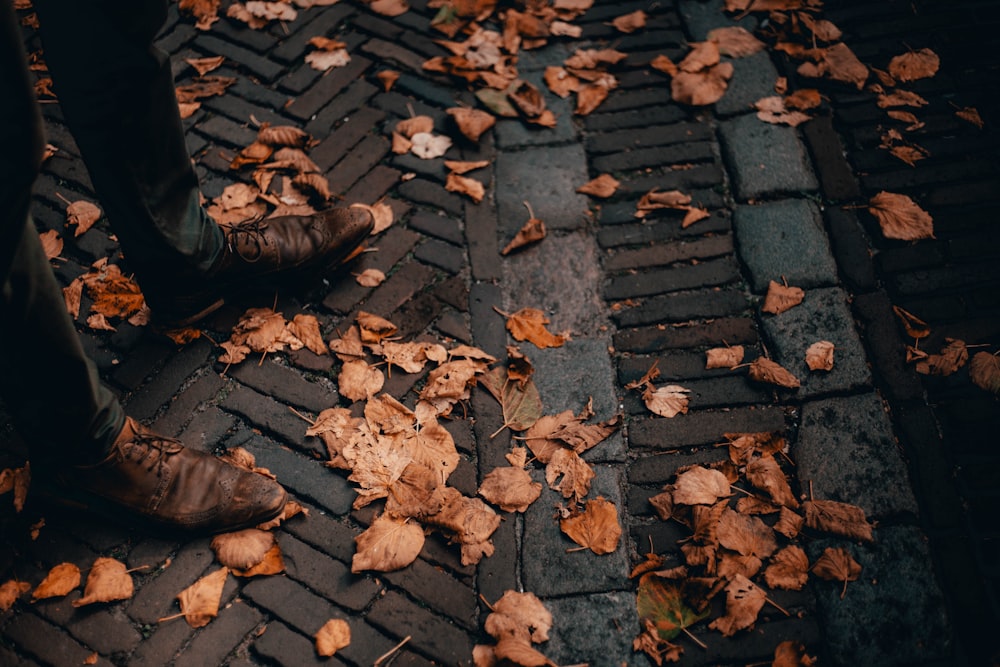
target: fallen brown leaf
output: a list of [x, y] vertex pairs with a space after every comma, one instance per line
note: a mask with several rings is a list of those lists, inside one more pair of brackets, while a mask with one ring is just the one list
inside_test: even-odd
[[128, 599], [133, 595], [133, 582], [124, 564], [113, 558], [100, 557], [95, 560], [88, 575], [83, 596], [71, 603], [75, 608], [98, 602], [107, 602]]
[[973, 383], [985, 390], [996, 394], [1000, 394], [1000, 360], [996, 355], [985, 352], [978, 352], [973, 357], [970, 363], [970, 377]]
[[912, 51], [892, 58], [888, 66], [889, 73], [900, 82], [906, 82], [934, 76], [938, 71], [940, 64], [940, 59], [936, 53], [930, 49], [924, 48], [917, 51]]
[[323, 657], [329, 657], [334, 655], [337, 651], [350, 645], [351, 639], [351, 633], [349, 624], [344, 619], [330, 619], [318, 630], [314, 636], [316, 650], [317, 654]]
[[911, 198], [905, 195], [882, 191], [870, 199], [868, 209], [879, 222], [883, 234], [886, 238], [911, 241], [929, 238], [933, 238], [933, 221], [930, 215], [916, 204]]
[[764, 357], [760, 357], [750, 364], [748, 374], [750, 378], [756, 381], [771, 384], [790, 389], [798, 388], [801, 382], [792, 374], [787, 370], [775, 362]]
[[793, 286], [783, 285], [771, 280], [769, 284], [764, 304], [761, 308], [762, 312], [778, 315], [797, 305], [801, 304], [804, 299], [805, 293], [801, 288]]
[[832, 370], [834, 363], [834, 353], [835, 347], [833, 343], [829, 341], [819, 341], [814, 343], [806, 350], [805, 359], [806, 363], [810, 370], [815, 371], [819, 370], [826, 371]]
[[32, 594], [32, 599], [36, 600], [54, 597], [63, 597], [79, 586], [81, 582], [81, 572], [75, 564], [69, 563], [62, 563], [53, 567], [46, 576], [44, 580], [38, 584]]
[[814, 564], [812, 568], [813, 573], [826, 580], [833, 581], [842, 581], [844, 585], [841, 594], [841, 600], [845, 596], [848, 582], [857, 580], [862, 570], [861, 565], [855, 561], [850, 553], [842, 547], [827, 547]]
[[583, 512], [574, 512], [569, 516], [560, 520], [560, 529], [575, 542], [599, 555], [613, 553], [617, 548], [622, 533], [615, 505], [602, 497], [587, 501]]

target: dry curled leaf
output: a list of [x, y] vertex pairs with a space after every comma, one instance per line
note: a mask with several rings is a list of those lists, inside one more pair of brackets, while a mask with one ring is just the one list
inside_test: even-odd
[[720, 54], [735, 58], [744, 57], [756, 53], [765, 49], [765, 44], [756, 38], [751, 32], [740, 26], [730, 26], [712, 29], [707, 34], [708, 41], [715, 42]]
[[509, 512], [524, 512], [540, 495], [542, 488], [541, 484], [532, 480], [530, 473], [520, 467], [498, 467], [486, 475], [478, 490], [478, 494], [490, 502]]
[[801, 288], [793, 286], [783, 285], [771, 280], [768, 289], [761, 311], [776, 315], [784, 312], [795, 306], [801, 304], [804, 299], [805, 293]]
[[791, 373], [780, 365], [773, 361], [764, 357], [760, 357], [750, 364], [748, 374], [750, 378], [756, 381], [771, 384], [790, 389], [798, 388], [801, 382]]
[[574, 512], [569, 516], [560, 520], [560, 529], [575, 542], [599, 555], [613, 553], [617, 548], [622, 532], [615, 505], [602, 497], [587, 501], [583, 512]]
[[759, 613], [766, 601], [766, 593], [741, 574], [736, 574], [726, 588], [727, 597], [725, 615], [714, 620], [708, 627], [719, 631], [726, 637], [730, 637], [740, 630], [750, 628], [756, 621]]
[[93, 203], [83, 200], [79, 200], [69, 204], [66, 209], [67, 220], [65, 224], [77, 227], [73, 236], [78, 237], [87, 231], [99, 220], [102, 215], [101, 209]]
[[831, 500], [809, 500], [802, 504], [805, 516], [805, 524], [810, 528], [827, 532], [840, 536], [869, 542], [873, 541], [872, 526], [867, 520], [863, 509], [858, 506]]
[[79, 586], [81, 582], [81, 572], [75, 564], [69, 563], [62, 563], [52, 568], [41, 583], [40, 582], [31, 595], [33, 600], [64, 596]]
[[996, 355], [985, 352], [978, 352], [973, 357], [970, 363], [970, 377], [973, 383], [985, 390], [996, 394], [1000, 394], [1000, 360]]
[[5, 611], [9, 610], [20, 596], [31, 589], [31, 583], [19, 581], [15, 579], [11, 579], [0, 585], [0, 611]]
[[710, 505], [714, 504], [721, 498], [728, 497], [731, 492], [730, 483], [724, 474], [718, 470], [697, 466], [678, 475], [674, 485], [673, 496], [673, 501], [678, 504], [689, 505], [705, 504]]
[[195, 628], [203, 627], [217, 616], [223, 590], [229, 571], [227, 567], [222, 567], [217, 570], [200, 578], [177, 595], [182, 614], [190, 627]]
[[842, 581], [844, 585], [841, 594], [841, 599], [845, 596], [848, 582], [855, 581], [859, 578], [862, 568], [847, 550], [841, 547], [827, 547], [814, 564], [812, 568], [813, 573], [822, 578], [829, 581]]
[[805, 552], [798, 545], [790, 544], [779, 551], [774, 555], [764, 573], [765, 581], [769, 587], [787, 590], [801, 590], [808, 580], [809, 563]]
[[231, 569], [248, 569], [262, 561], [265, 555], [276, 542], [273, 533], [253, 528], [238, 531], [216, 535], [211, 542], [211, 547], [219, 563]]
[[655, 414], [667, 418], [672, 418], [679, 414], [687, 414], [690, 390], [678, 385], [667, 385], [655, 389], [649, 384], [642, 395], [643, 401], [649, 410]]
[[619, 31], [625, 33], [631, 33], [637, 30], [644, 28], [648, 17], [644, 11], [637, 10], [630, 13], [619, 16], [612, 20], [611, 24]]
[[917, 51], [913, 51], [893, 57], [888, 66], [889, 73], [897, 80], [901, 82], [906, 82], [934, 76], [938, 71], [940, 64], [940, 59], [935, 52], [928, 48], [924, 48]]
[[501, 255], [505, 256], [515, 250], [540, 241], [546, 237], [547, 231], [543, 221], [531, 215], [529, 219], [521, 228], [514, 237], [501, 251]]
[[473, 142], [478, 142], [482, 134], [492, 128], [496, 122], [496, 116], [480, 110], [462, 107], [454, 107], [446, 110], [448, 114], [452, 116], [460, 132], [468, 139]]
[[516, 638], [528, 643], [539, 643], [547, 641], [552, 624], [552, 616], [546, 607], [533, 593], [508, 590], [492, 607], [492, 612], [488, 615], [484, 624], [485, 631], [497, 640], [505, 638]]
[[612, 196], [620, 184], [619, 181], [609, 174], [602, 174], [576, 189], [577, 193], [586, 194], [596, 197], [605, 198]]
[[407, 519], [391, 517], [387, 514], [382, 514], [372, 522], [371, 526], [355, 538], [356, 549], [351, 566], [352, 572], [357, 573], [368, 570], [391, 572], [407, 566], [417, 558], [424, 544], [424, 531], [418, 522]]
[[928, 355], [916, 364], [915, 369], [918, 373], [930, 375], [947, 376], [954, 373], [968, 361], [968, 350], [964, 341], [950, 338], [946, 338], [946, 345], [941, 349], [940, 353]]
[[124, 564], [113, 558], [100, 557], [94, 562], [88, 575], [83, 596], [72, 603], [75, 608], [97, 602], [105, 602], [121, 600], [130, 598], [133, 593], [133, 582]]
[[835, 347], [832, 342], [823, 340], [814, 343], [806, 350], [805, 357], [806, 363], [810, 370], [815, 371], [819, 370], [826, 371], [832, 370], [834, 363], [834, 351]]
[[465, 195], [475, 203], [480, 203], [485, 195], [485, 186], [479, 181], [473, 178], [460, 175], [453, 172], [448, 174], [445, 186], [446, 190], [450, 192], [454, 192]]
[[933, 221], [930, 215], [916, 204], [911, 198], [905, 195], [882, 191], [870, 199], [868, 210], [875, 216], [879, 223], [884, 236], [889, 239], [914, 240], [933, 238]]
[[318, 655], [325, 657], [333, 656], [339, 650], [350, 645], [351, 637], [350, 627], [346, 621], [342, 619], [330, 619], [318, 630], [314, 636], [316, 650]]
[[739, 345], [719, 348], [712, 348], [706, 351], [706, 369], [727, 368], [731, 369], [742, 363], [745, 354], [744, 347]]
[[564, 335], [553, 334], [544, 327], [551, 322], [540, 309], [529, 308], [522, 308], [507, 317], [506, 327], [513, 337], [519, 341], [528, 340], [539, 348], [560, 347], [569, 339]]

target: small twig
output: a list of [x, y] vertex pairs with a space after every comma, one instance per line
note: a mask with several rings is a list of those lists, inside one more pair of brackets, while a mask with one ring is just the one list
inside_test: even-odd
[[316, 421], [312, 419], [298, 411], [292, 406], [288, 406], [288, 409], [294, 414], [313, 426], [316, 424]]
[[480, 593], [479, 597], [481, 600], [491, 612], [494, 612], [495, 610], [494, 606], [485, 598], [483, 594]]
[[391, 657], [395, 653], [399, 651], [403, 645], [410, 641], [411, 637], [412, 636], [408, 635], [396, 645], [373, 662], [373, 667], [377, 667], [384, 661]]
[[702, 648], [706, 650], [709, 649], [707, 645], [701, 641], [686, 628], [682, 627], [681, 630], [693, 641]]
[[567, 548], [564, 553], [573, 553], [587, 550], [590, 547], [582, 546], [577, 546], [579, 547]]
[[60, 192], [56, 191], [55, 194], [58, 198], [62, 200], [65, 204], [69, 205], [73, 204], [67, 198], [63, 196]]
[[[786, 617], [790, 617], [792, 615], [781, 606], [768, 597], [765, 596], [765, 601], [773, 606], [783, 613]], [[845, 583], [845, 589], [846, 587], [846, 581]]]

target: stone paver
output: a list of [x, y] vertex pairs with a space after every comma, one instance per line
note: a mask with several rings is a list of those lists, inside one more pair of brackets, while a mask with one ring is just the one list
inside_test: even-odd
[[[906, 134], [931, 154], [912, 168], [877, 147], [890, 122], [869, 91], [796, 74], [797, 61], [770, 51], [735, 60], [731, 88], [717, 104], [693, 110], [671, 101], [669, 78], [648, 64], [661, 53], [676, 61], [717, 26], [775, 27], [762, 13], [725, 13], [723, 0], [596, 2], [580, 19], [582, 39], [560, 38], [517, 55], [519, 75], [538, 86], [558, 122], [552, 130], [504, 118], [476, 144], [458, 136], [446, 108], [480, 105], [464, 82], [424, 70], [427, 58], [449, 55], [431, 21], [439, 9], [419, 0], [398, 18], [376, 14], [366, 3], [346, 0], [333, 6], [299, 9], [299, 19], [256, 31], [225, 17], [204, 32], [173, 5], [159, 43], [173, 55], [178, 84], [194, 76], [182, 58], [219, 53], [237, 83], [186, 121], [189, 148], [209, 199], [250, 174], [229, 170], [229, 159], [265, 123], [301, 126], [316, 140], [308, 149], [340, 202], [389, 203], [396, 219], [347, 269], [307, 292], [253, 295], [202, 323], [203, 338], [179, 349], [147, 329], [123, 324], [114, 335], [90, 331], [80, 318], [81, 341], [134, 415], [210, 453], [243, 446], [310, 511], [275, 530], [287, 570], [278, 576], [227, 579], [221, 614], [203, 629], [159, 618], [178, 612], [176, 593], [218, 566], [208, 540], [146, 534], [86, 516], [28, 507], [22, 515], [0, 514], [9, 543], [0, 552], [0, 578], [39, 582], [50, 566], [66, 560], [86, 569], [97, 555], [112, 555], [135, 569], [132, 600], [77, 610], [79, 593], [33, 604], [23, 597], [0, 615], [0, 664], [119, 664], [158, 666], [368, 665], [396, 649], [395, 665], [469, 664], [473, 645], [495, 643], [484, 628], [490, 605], [511, 589], [536, 593], [554, 617], [549, 640], [535, 647], [556, 664], [650, 667], [654, 662], [631, 649], [639, 624], [630, 570], [653, 549], [671, 566], [684, 562], [678, 543], [690, 534], [679, 521], [660, 521], [649, 501], [685, 466], [721, 464], [726, 433], [777, 432], [789, 442], [781, 462], [797, 493], [859, 504], [876, 526], [872, 544], [834, 539], [812, 530], [804, 540], [812, 563], [826, 546], [844, 547], [864, 566], [860, 577], [846, 587], [811, 576], [803, 591], [768, 590], [777, 607], [766, 604], [754, 627], [726, 639], [703, 622], [691, 628], [708, 650], [681, 635], [682, 665], [769, 664], [780, 641], [801, 641], [824, 665], [988, 665], [1000, 598], [1000, 577], [984, 567], [995, 551], [996, 398], [970, 384], [967, 366], [948, 376], [918, 377], [902, 356], [907, 338], [892, 310], [899, 305], [929, 322], [933, 333], [917, 347], [931, 354], [949, 337], [997, 346], [996, 193], [995, 72], [986, 72], [992, 54], [965, 55], [1000, 29], [1000, 12], [968, 0], [951, 9], [839, 0], [823, 8], [864, 63], [883, 69], [902, 50], [933, 46], [942, 52], [942, 73], [907, 85], [931, 101], [916, 113], [928, 126]], [[545, 413], [580, 412], [592, 397], [596, 421], [622, 415], [622, 428], [582, 456], [597, 472], [587, 499], [603, 495], [617, 507], [623, 537], [613, 553], [599, 556], [577, 546], [559, 530], [558, 515], [573, 503], [546, 485], [544, 465], [530, 460], [527, 470], [547, 488], [525, 514], [502, 512], [491, 555], [469, 565], [445, 535], [431, 533], [415, 563], [397, 572], [351, 572], [356, 538], [382, 510], [381, 501], [354, 510], [357, 480], [324, 465], [326, 446], [304, 434], [307, 422], [328, 406], [364, 411], [337, 390], [341, 359], [305, 351], [275, 353], [229, 368], [217, 363], [218, 349], [244, 307], [275, 305], [283, 314], [315, 313], [327, 339], [340, 337], [363, 310], [392, 320], [403, 338], [475, 345], [502, 360], [513, 343], [532, 361]], [[60, 149], [36, 183], [36, 223], [64, 234], [67, 252], [55, 271], [64, 284], [119, 248], [104, 221], [79, 239], [65, 233], [63, 196], [96, 197], [56, 103], [46, 103], [49, 140]], [[470, 498], [522, 435], [504, 428], [501, 406], [480, 387], [444, 421], [461, 458], [448, 483]], [[619, 84], [591, 116], [574, 115], [575, 97], [557, 98], [543, 84], [544, 68], [560, 65], [580, 47], [621, 49], [626, 59], [610, 68]], [[393, 154], [389, 140], [397, 120], [424, 113], [457, 142], [446, 158], [488, 162], [470, 175], [487, 186], [481, 204], [445, 189], [445, 160]], [[908, 193], [934, 214], [935, 238], [911, 243], [885, 239], [864, 204], [881, 187]], [[817, 118], [798, 128], [763, 124], [750, 107], [772, 91], [779, 73], [797, 87], [816, 86], [824, 98]], [[705, 369], [707, 348], [745, 345], [745, 363], [767, 354], [800, 376], [798, 392], [750, 382], [745, 368]], [[669, 419], [650, 414], [638, 392], [624, 389], [656, 363], [661, 372], [654, 385], [678, 384], [690, 389], [689, 412]], [[563, 347], [542, 349], [510, 337], [499, 312], [538, 307], [569, 340]], [[683, 228], [676, 210], [635, 218], [636, 202], [653, 189], [681, 189], [710, 210], [710, 218]], [[302, 61], [317, 33], [346, 42], [350, 65], [320, 74]], [[318, 659], [311, 635], [328, 617], [348, 620], [353, 642], [331, 659]], [[807, 290], [804, 303], [776, 317], [759, 311], [769, 280], [783, 280]], [[525, 201], [549, 229], [544, 241], [504, 257], [499, 252], [530, 216]], [[383, 390], [413, 408], [428, 375], [392, 369]], [[819, 338], [836, 344], [833, 371], [808, 372], [803, 351]], [[590, 198], [575, 189], [605, 170], [621, 181], [612, 198]], [[624, 35], [610, 23], [624, 12], [642, 9], [647, 28]], [[979, 106], [988, 123], [984, 132], [953, 116], [956, 105]], [[372, 267], [389, 276], [380, 286], [362, 287], [350, 276]], [[22, 446], [0, 405], [0, 443]], [[402, 73], [390, 91], [375, 75], [388, 68]], [[27, 20], [23, 30], [30, 51], [41, 45]], [[44, 516], [47, 521], [33, 541], [27, 527]]]

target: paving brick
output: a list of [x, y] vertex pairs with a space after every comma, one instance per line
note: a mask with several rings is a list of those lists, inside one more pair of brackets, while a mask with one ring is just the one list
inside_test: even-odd
[[419, 559], [402, 570], [383, 574], [389, 583], [404, 590], [410, 595], [433, 610], [446, 615], [452, 621], [470, 631], [477, 631], [479, 624], [479, 601], [475, 590], [457, 580], [447, 573]]
[[377, 59], [381, 64], [386, 65], [394, 64], [412, 73], [423, 74], [423, 64], [427, 58], [401, 46], [397, 43], [378, 38], [371, 38], [362, 46], [361, 50]]
[[660, 266], [693, 259], [705, 259], [732, 253], [734, 249], [732, 238], [729, 234], [692, 240], [684, 240], [672, 243], [630, 250], [611, 252], [603, 262], [606, 271], [616, 271], [627, 269]]
[[350, 564], [353, 558], [354, 552], [355, 538], [361, 531], [330, 515], [321, 508], [311, 507], [309, 516], [303, 519], [296, 519], [283, 524], [283, 530], [293, 535], [328, 555], [346, 564]]
[[[678, 189], [689, 193], [694, 189], [721, 186], [725, 180], [724, 171], [721, 164], [715, 163], [702, 163], [683, 169], [669, 170], [651, 175], [623, 176], [617, 194], [624, 196], [629, 194], [641, 196], [647, 193], [654, 188], [662, 190]], [[694, 202], [706, 205], [712, 205], [702, 197], [691, 194]]]
[[746, 296], [737, 289], [725, 288], [712, 289], [659, 295], [643, 299], [635, 306], [613, 309], [612, 316], [620, 328], [625, 328], [657, 323], [680, 323], [692, 320], [734, 316], [746, 311], [750, 304]]
[[873, 291], [876, 287], [876, 279], [870, 253], [868, 240], [856, 216], [850, 211], [829, 207], [824, 212], [830, 235], [830, 239], [833, 253], [846, 286], [856, 293]]
[[115, 370], [113, 377], [117, 384], [129, 390], [135, 390], [141, 385], [157, 366], [163, 364], [166, 360], [176, 349], [174, 345], [158, 340], [145, 338]]
[[[734, 214], [733, 222], [740, 257], [748, 266], [754, 291], [760, 293], [766, 292], [769, 281], [781, 282], [783, 277], [788, 284], [804, 288], [834, 285], [837, 280], [836, 268], [819, 210], [810, 200], [786, 199], [753, 206], [738, 206]], [[778, 238], [782, 244], [777, 252], [774, 244]]]
[[463, 245], [464, 237], [461, 224], [453, 218], [420, 211], [417, 211], [407, 221], [407, 225], [414, 229], [456, 245]]
[[299, 633], [294, 631], [284, 624], [278, 621], [272, 621], [267, 625], [266, 632], [254, 639], [252, 646], [254, 653], [274, 664], [290, 667], [305, 667], [309, 665], [337, 667], [347, 664], [335, 656], [327, 658], [317, 656], [314, 641]]
[[628, 275], [613, 277], [607, 282], [604, 291], [604, 299], [614, 300], [647, 296], [705, 286], [724, 285], [740, 279], [739, 267], [731, 257], [725, 257], [696, 264], [665, 268], [647, 270]]
[[[774, 360], [787, 369], [801, 381], [801, 387], [795, 392], [798, 397], [803, 398], [838, 392], [855, 391], [870, 385], [872, 380], [866, 355], [855, 328], [852, 314], [848, 306], [848, 294], [839, 288], [807, 290], [803, 303], [778, 315], [763, 317], [762, 327], [768, 338]], [[828, 371], [810, 371], [805, 361], [806, 349], [818, 340], [832, 342], [835, 346], [833, 368]]]
[[214, 555], [209, 546], [209, 539], [200, 539], [183, 545], [167, 568], [158, 573], [156, 577], [143, 583], [126, 607], [127, 614], [140, 624], [156, 624], [159, 619], [172, 613], [176, 596], [201, 576], [214, 561]]
[[845, 149], [835, 129], [830, 115], [819, 115], [802, 126], [804, 137], [813, 156], [822, 193], [830, 201], [848, 201], [860, 197], [860, 190], [852, 168], [845, 157]]
[[369, 664], [393, 647], [395, 642], [372, 628], [368, 623], [345, 613], [326, 600], [312, 593], [304, 587], [286, 577], [276, 576], [256, 579], [245, 586], [243, 592], [253, 603], [262, 607], [299, 632], [311, 637], [330, 619], [343, 619], [351, 626], [352, 643], [338, 652], [338, 656], [355, 664]]
[[305, 432], [309, 424], [291, 411], [288, 406], [275, 400], [269, 396], [242, 386], [235, 386], [226, 396], [220, 404], [223, 409], [240, 416], [262, 432], [273, 435], [288, 444], [308, 453], [325, 454], [325, 449], [316, 438], [307, 438]]
[[[505, 149], [527, 146], [542, 146], [576, 141], [578, 137], [578, 129], [573, 120], [573, 113], [575, 109], [575, 100], [571, 98], [555, 98], [546, 99], [546, 108], [556, 116], [556, 125], [552, 127], [543, 127], [526, 122], [520, 118], [499, 118], [494, 128], [498, 147]], [[548, 89], [539, 71], [523, 75], [525, 79], [541, 90]]]
[[[806, 403], [802, 409], [802, 422], [792, 456], [797, 465], [797, 475], [804, 488], [812, 488], [816, 498], [852, 503], [864, 509], [868, 517], [877, 518], [904, 512], [915, 513], [917, 506], [907, 481], [907, 472], [894, 440], [891, 424], [878, 394], [869, 393], [843, 398], [835, 398]], [[850, 464], [852, 474], [844, 474]], [[851, 462], [864, 462], [860, 467]]]
[[749, 56], [732, 59], [733, 75], [723, 96], [715, 105], [717, 113], [725, 116], [748, 113], [752, 111], [756, 102], [763, 98], [775, 95], [774, 87], [779, 75], [773, 64], [769, 50], [765, 49]]
[[886, 293], [880, 291], [867, 295], [856, 296], [853, 301], [854, 311], [862, 322], [866, 343], [871, 354], [878, 384], [890, 399], [902, 400], [907, 399], [916, 399], [922, 396], [923, 389], [912, 368], [905, 366], [903, 354], [904, 342], [897, 328], [895, 317], [892, 312], [892, 305]]
[[385, 196], [388, 191], [398, 183], [401, 175], [399, 171], [380, 165], [368, 172], [362, 179], [357, 182], [345, 193], [343, 201], [347, 203], [361, 203], [374, 204]]
[[[194, 45], [207, 53], [225, 56], [230, 62], [237, 63], [267, 82], [273, 82], [282, 72], [284, 68], [247, 48], [241, 47], [209, 34], [202, 33], [194, 40]], [[245, 31], [252, 34], [254, 31]]]
[[225, 660], [234, 650], [263, 620], [262, 614], [239, 599], [219, 610], [218, 616], [195, 637], [173, 664], [177, 667], [215, 667], [225, 663]]
[[341, 160], [354, 151], [359, 142], [366, 138], [384, 117], [384, 113], [376, 109], [364, 108], [349, 117], [334, 131], [309, 152], [309, 157], [324, 171], [328, 171]]
[[345, 66], [327, 71], [312, 88], [302, 94], [295, 97], [284, 110], [299, 120], [308, 120], [349, 85], [362, 76], [372, 64], [370, 60], [357, 54], [352, 54], [351, 62]]
[[721, 318], [690, 326], [654, 327], [645, 327], [621, 331], [614, 335], [613, 341], [617, 351], [645, 353], [661, 350], [673, 349], [718, 347], [726, 344], [730, 345], [755, 344], [758, 338], [753, 322], [747, 318]]
[[380, 136], [369, 135], [356, 145], [355, 149], [345, 156], [331, 169], [326, 174], [332, 192], [336, 193], [345, 192], [372, 170], [384, 156], [388, 154], [390, 147], [390, 143]]
[[133, 395], [126, 405], [128, 413], [136, 419], [145, 420], [153, 416], [160, 407], [171, 400], [188, 378], [200, 367], [204, 365], [213, 351], [210, 344], [199, 338], [182, 349], [156, 374], [155, 380]]
[[[360, 272], [370, 268], [377, 269], [388, 275], [399, 261], [410, 253], [419, 239], [419, 235], [400, 226], [393, 226], [381, 235], [369, 242], [377, 248], [377, 252], [363, 254], [355, 264], [353, 271]], [[362, 287], [352, 280], [344, 280], [335, 285], [322, 302], [325, 307], [337, 313], [345, 313], [351, 310], [368, 295], [372, 292], [371, 288]]]
[[285, 37], [270, 51], [269, 56], [287, 64], [302, 59], [308, 48], [308, 43], [311, 38], [317, 36], [333, 37], [344, 21], [353, 14], [354, 9], [348, 5], [339, 4], [334, 7], [328, 7], [323, 11], [310, 16], [304, 16], [300, 13], [299, 21], [292, 24], [294, 31], [291, 35]]
[[464, 210], [464, 202], [460, 196], [447, 192], [442, 186], [425, 179], [415, 178], [400, 184], [398, 188], [400, 196], [419, 204], [424, 204], [438, 208], [444, 212], [457, 216], [461, 216]]
[[[33, 614], [23, 613], [15, 616], [4, 626], [4, 638], [15, 644], [23, 651], [38, 658], [46, 664], [59, 665], [81, 665], [94, 651], [82, 645]], [[108, 666], [113, 664], [98, 655], [97, 665]]]
[[[540, 647], [545, 656], [557, 664], [573, 664], [606, 665], [641, 664], [642, 659], [632, 652], [632, 639], [640, 633], [639, 621], [632, 592], [611, 592], [582, 596], [573, 596], [542, 601], [555, 618], [574, 618], [576, 622], [569, 624], [554, 624], [549, 636], [549, 640]], [[625, 663], [625, 658], [634, 658], [635, 662]]]
[[[622, 386], [638, 380], [655, 364], [658, 371], [657, 384], [669, 382], [682, 384], [688, 380], [731, 376], [736, 372], [727, 368], [715, 369], [706, 369], [706, 355], [703, 351], [670, 351], [653, 355], [631, 355], [619, 358], [617, 362], [617, 372], [618, 384]], [[744, 361], [749, 361], [761, 355], [757, 348], [745, 348]], [[638, 396], [635, 392], [627, 395]]]
[[672, 144], [668, 146], [662, 146], [636, 149], [609, 154], [592, 159], [592, 167], [599, 172], [615, 172], [641, 169], [678, 164], [685, 164], [713, 160], [715, 156], [715, 148], [712, 142], [703, 141]]
[[715, 212], [708, 218], [698, 223], [698, 229], [690, 228], [682, 228], [680, 219], [654, 218], [647, 222], [636, 224], [634, 215], [635, 205], [630, 203], [621, 213], [621, 217], [611, 217], [607, 207], [602, 208], [600, 220], [602, 227], [597, 233], [598, 245], [603, 248], [613, 248], [631, 245], [649, 244], [683, 238], [692, 238], [699, 237], [703, 234], [724, 233], [731, 231], [731, 222], [728, 212]]
[[619, 151], [670, 145], [680, 143], [698, 142], [710, 140], [714, 135], [709, 124], [702, 122], [696, 123], [679, 123], [667, 125], [657, 125], [635, 129], [623, 129], [589, 134], [584, 137], [588, 153], [595, 154], [615, 153]]
[[587, 116], [584, 120], [584, 125], [588, 131], [595, 132], [609, 131], [630, 128], [640, 128], [689, 120], [691, 112], [674, 105], [665, 105], [657, 107], [611, 112], [599, 107], [598, 111]]
[[417, 247], [414, 257], [424, 262], [438, 267], [452, 274], [458, 274], [465, 265], [465, 255], [462, 249], [451, 244], [437, 239], [429, 239]]
[[35, 602], [37, 612], [51, 622], [67, 629], [70, 635], [85, 645], [104, 655], [119, 654], [129, 654], [143, 638], [132, 626], [128, 618], [117, 609], [99, 609], [84, 611], [79, 611], [71, 604], [82, 596], [82, 592], [75, 591], [66, 596]]
[[230, 367], [226, 374], [243, 384], [264, 394], [287, 404], [307, 409], [316, 413], [337, 404], [339, 398], [333, 386], [310, 381], [294, 370], [270, 360], [266, 360], [259, 364], [240, 364]]
[[229, 431], [235, 428], [239, 422], [235, 417], [213, 406], [196, 412], [191, 419], [177, 436], [185, 445], [206, 453], [214, 453], [218, 448], [220, 442], [224, 440]]
[[363, 310], [394, 320], [394, 314], [399, 309], [404, 306], [405, 302], [421, 292], [435, 281], [437, 273], [434, 269], [418, 262], [412, 261], [405, 263], [382, 284], [363, 305]]
[[[628, 559], [623, 543], [612, 553], [599, 556], [588, 550], [580, 552], [573, 549], [575, 543], [561, 532], [558, 521], [553, 515], [553, 508], [567, 501], [560, 494], [545, 486], [540, 498], [524, 512], [524, 531], [522, 537], [522, 575], [525, 589], [541, 597], [604, 592], [618, 589], [624, 586], [628, 576]], [[623, 467], [615, 465], [592, 466], [596, 475], [591, 482], [589, 498], [603, 497], [618, 507], [622, 506], [622, 484], [624, 477]], [[551, 576], [558, 571], [562, 576]]]
[[458, 664], [469, 659], [472, 654], [473, 641], [467, 634], [396, 592], [389, 592], [377, 600], [368, 614], [367, 620], [384, 631], [397, 637], [411, 637], [409, 644], [416, 650], [426, 654], [444, 664]]
[[731, 169], [737, 198], [742, 201], [758, 198], [767, 195], [812, 192], [818, 188], [805, 148], [793, 128], [764, 123], [751, 114], [725, 121], [720, 125], [723, 151], [726, 162]]
[[614, 90], [600, 106], [601, 113], [612, 113], [652, 107], [667, 107], [670, 101], [670, 91], [665, 86], [640, 90]]
[[[311, 590], [344, 607], [360, 613], [380, 594], [381, 586], [371, 578], [352, 574], [348, 566], [310, 547], [303, 542], [287, 534], [279, 533], [278, 539], [286, 569], [287, 576], [307, 586]], [[310, 521], [312, 516], [305, 520]]]
[[[679, 468], [694, 465], [706, 465], [718, 463], [728, 458], [726, 450], [714, 444], [706, 447], [687, 448], [682, 450], [661, 452], [657, 452], [651, 455], [640, 455], [629, 468], [628, 479], [629, 484], [654, 485], [659, 491], [664, 485], [674, 481], [676, 472]], [[724, 437], [720, 434], [717, 441], [725, 442]]]
[[202, 375], [182, 392], [173, 398], [164, 414], [155, 421], [151, 426], [155, 431], [169, 436], [176, 437], [201, 405], [212, 400], [225, 385], [216, 373], [208, 373]]
[[677, 9], [684, 25], [693, 40], [700, 41], [707, 39], [708, 33], [712, 29], [737, 25], [741, 26], [752, 32], [758, 24], [758, 17], [753, 13], [746, 13], [739, 15], [740, 21], [734, 20], [733, 16], [724, 12], [719, 2], [702, 2], [698, 0], [681, 0], [678, 4]]
[[254, 436], [251, 440], [243, 445], [255, 458], [258, 466], [266, 468], [276, 475], [278, 480], [290, 493], [310, 499], [334, 514], [342, 515], [348, 512], [356, 494], [343, 473], [327, 468], [317, 461], [278, 446], [258, 436]]
[[635, 447], [669, 450], [684, 446], [715, 443], [720, 442], [722, 434], [729, 432], [758, 432], [783, 430], [785, 425], [783, 409], [774, 406], [738, 408], [731, 410], [693, 411], [679, 418], [669, 419], [654, 418], [632, 421], [629, 426], [630, 444]]

